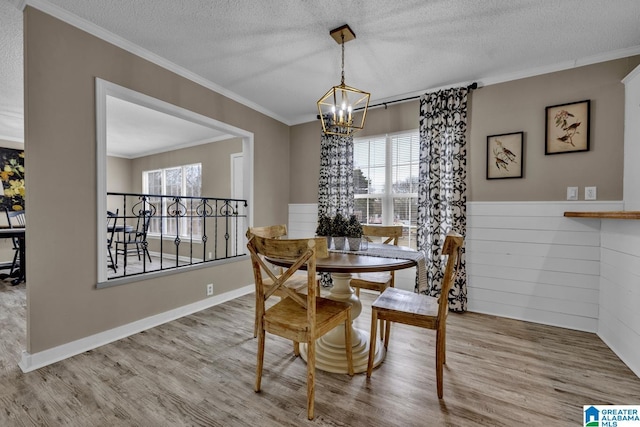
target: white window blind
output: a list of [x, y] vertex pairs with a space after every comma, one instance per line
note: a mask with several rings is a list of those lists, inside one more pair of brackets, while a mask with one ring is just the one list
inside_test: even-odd
[[418, 130], [388, 135], [354, 139], [354, 165], [355, 213], [363, 224], [404, 225], [403, 239], [400, 244], [416, 248], [415, 235], [417, 211], [419, 149], [419, 135]]

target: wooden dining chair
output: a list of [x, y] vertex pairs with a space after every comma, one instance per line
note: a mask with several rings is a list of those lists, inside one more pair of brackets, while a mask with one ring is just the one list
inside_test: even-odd
[[[395, 287], [395, 275], [394, 271], [383, 272], [363, 273], [354, 274], [349, 285], [355, 289], [355, 293], [359, 297], [361, 288], [376, 291], [381, 293], [389, 287]], [[403, 226], [390, 226], [368, 225], [363, 225], [363, 238], [366, 238], [368, 242], [372, 242], [376, 241], [380, 243], [398, 245], [398, 241], [403, 232]], [[384, 331], [386, 330], [381, 320], [380, 327], [380, 335], [382, 340], [384, 337]]]
[[[288, 234], [286, 224], [279, 224], [277, 225], [255, 227], [249, 227], [246, 234], [248, 240], [254, 235], [266, 238], [273, 238], [280, 239]], [[306, 293], [307, 281], [306, 273], [298, 272], [291, 277], [287, 282], [287, 287], [297, 292]], [[263, 285], [269, 288], [274, 285], [269, 278], [265, 277], [263, 280]], [[287, 295], [284, 291], [276, 290], [274, 295], [286, 299]], [[272, 271], [277, 272], [278, 276], [283, 273], [283, 268], [273, 266]], [[254, 338], [257, 337], [258, 319], [256, 315], [254, 330]], [[317, 290], [317, 295], [320, 296], [320, 285], [318, 281]]]
[[136, 216], [136, 227], [130, 232], [125, 231], [122, 238], [116, 241], [116, 264], [118, 254], [122, 254], [124, 257], [124, 267], [126, 271], [128, 254], [133, 252], [137, 254], [139, 261], [146, 256], [151, 263], [152, 261], [148, 248], [147, 235], [151, 219], [154, 213], [150, 210], [140, 210]]
[[110, 264], [107, 265], [110, 267], [117, 273], [117, 266], [114, 260], [112, 252], [113, 244], [116, 231], [117, 222], [119, 211], [117, 208], [115, 212], [107, 211], [107, 251], [109, 259]]
[[[26, 217], [24, 209], [16, 211], [10, 210], [5, 207], [5, 211], [8, 227], [9, 228], [24, 228], [26, 225]], [[21, 262], [19, 254], [20, 252], [19, 238], [14, 238], [12, 239], [14, 254], [10, 270], [9, 276], [14, 277], [15, 274], [16, 276]]]
[[[294, 350], [295, 355], [299, 356], [299, 342], [307, 343], [307, 413], [309, 420], [314, 418], [315, 350], [316, 340], [339, 325], [344, 324], [346, 343], [351, 342], [351, 307], [348, 303], [335, 301], [317, 296], [316, 259], [329, 256], [325, 238], [298, 239], [284, 240], [263, 237], [252, 235], [247, 245], [251, 258], [255, 282], [255, 291], [258, 296], [258, 303], [256, 307], [256, 316], [258, 320], [258, 344], [255, 391], [260, 392], [264, 357], [266, 332], [292, 340], [296, 343]], [[287, 281], [304, 265], [306, 265], [307, 289], [306, 296], [287, 287]], [[275, 274], [265, 260], [266, 257], [296, 260], [292, 266], [279, 275]], [[265, 302], [278, 291], [288, 295], [267, 309]], [[353, 376], [353, 366], [351, 346], [346, 345], [348, 373]], [[265, 286], [263, 276], [270, 278], [270, 286]]]
[[383, 345], [388, 348], [390, 333], [390, 322], [396, 322], [428, 329], [436, 330], [436, 373], [438, 398], [443, 398], [443, 366], [446, 362], [446, 320], [448, 312], [448, 295], [456, 275], [460, 257], [460, 252], [463, 242], [463, 237], [456, 233], [450, 233], [446, 236], [441, 255], [447, 255], [448, 257], [445, 269], [441, 293], [438, 298], [394, 288], [388, 288], [376, 299], [372, 305], [371, 338], [367, 371], [367, 377], [371, 378], [376, 342], [377, 319], [386, 321], [386, 331]]

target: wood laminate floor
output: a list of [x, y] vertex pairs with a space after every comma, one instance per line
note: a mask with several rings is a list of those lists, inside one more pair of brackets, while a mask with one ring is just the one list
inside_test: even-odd
[[[394, 326], [387, 358], [368, 381], [363, 373], [352, 377], [318, 371], [316, 385], [316, 419], [306, 420], [306, 366], [302, 360], [293, 356], [291, 343], [277, 337], [267, 336], [262, 393], [253, 393], [256, 341], [252, 336], [254, 295], [248, 295], [24, 375], [17, 366], [19, 354], [25, 347], [25, 284], [13, 288], [0, 281], [0, 426], [380, 426], [582, 426], [582, 404], [640, 404], [640, 381], [595, 334], [470, 313], [449, 315], [448, 325], [447, 360], [444, 376], [444, 400], [436, 398], [433, 332], [401, 325]], [[363, 294], [365, 308], [356, 325], [368, 331], [372, 295]]]

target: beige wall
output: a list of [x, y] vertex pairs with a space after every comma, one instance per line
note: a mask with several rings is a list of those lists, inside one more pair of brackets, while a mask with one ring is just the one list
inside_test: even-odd
[[[578, 186], [580, 199], [584, 198], [584, 186], [596, 186], [599, 200], [622, 200], [624, 93], [622, 80], [640, 61], [637, 56], [484, 87], [471, 92], [469, 99], [468, 132], [468, 201], [481, 201], [566, 200], [566, 186]], [[591, 149], [587, 152], [544, 156], [545, 106], [591, 99]], [[320, 122], [312, 122], [291, 127], [291, 174], [290, 203], [317, 203], [317, 184], [319, 173]], [[524, 131], [525, 162], [524, 179], [486, 180], [486, 137], [490, 135]], [[417, 129], [419, 125], [419, 104], [417, 100], [371, 110], [368, 114], [365, 129], [355, 136], [368, 136]]]
[[[471, 99], [470, 125], [469, 200], [478, 201], [566, 200], [566, 186], [579, 186], [579, 199], [584, 199], [584, 186], [596, 186], [598, 200], [622, 200], [624, 112], [624, 86], [621, 81], [640, 61], [640, 57], [631, 57], [484, 87], [473, 92]], [[545, 106], [591, 99], [591, 136], [590, 151], [545, 156]], [[524, 131], [525, 156], [524, 179], [486, 180], [486, 136], [513, 132]]]
[[133, 159], [129, 159], [111, 156], [107, 156], [107, 192], [122, 192], [137, 193], [142, 192], [142, 172], [145, 171], [197, 163], [202, 163], [202, 195], [206, 197], [218, 197], [223, 198], [231, 196], [230, 186], [231, 164], [230, 158], [231, 154], [242, 153], [242, 141], [237, 137], [232, 139], [151, 155]]
[[[131, 160], [123, 158], [108, 156], [107, 159], [107, 170], [106, 174], [107, 180], [107, 192], [134, 192], [132, 181], [131, 166]], [[107, 198], [107, 210], [114, 211], [119, 206], [118, 201], [111, 198]]]
[[142, 192], [142, 172], [157, 169], [197, 163], [202, 163], [202, 196], [209, 197], [218, 197], [222, 198], [231, 196], [230, 178], [231, 174], [231, 154], [242, 152], [242, 140], [237, 138], [186, 148], [138, 158], [131, 161], [131, 175], [132, 192]]
[[104, 289], [96, 290], [97, 262], [96, 177], [95, 76], [254, 133], [254, 199], [255, 224], [284, 223], [287, 219], [289, 164], [289, 128], [283, 124], [32, 8], [28, 6], [25, 10], [25, 112], [26, 118], [25, 145], [29, 177], [27, 196], [29, 228], [27, 232], [28, 264], [27, 351], [34, 353], [203, 299], [206, 283], [214, 283], [216, 294], [253, 283], [249, 261], [237, 262]]

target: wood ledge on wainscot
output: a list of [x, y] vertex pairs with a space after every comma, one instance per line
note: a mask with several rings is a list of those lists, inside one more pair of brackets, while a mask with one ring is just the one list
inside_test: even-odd
[[564, 217], [583, 218], [615, 219], [627, 219], [636, 220], [640, 219], [640, 211], [601, 211], [599, 212], [564, 212]]

